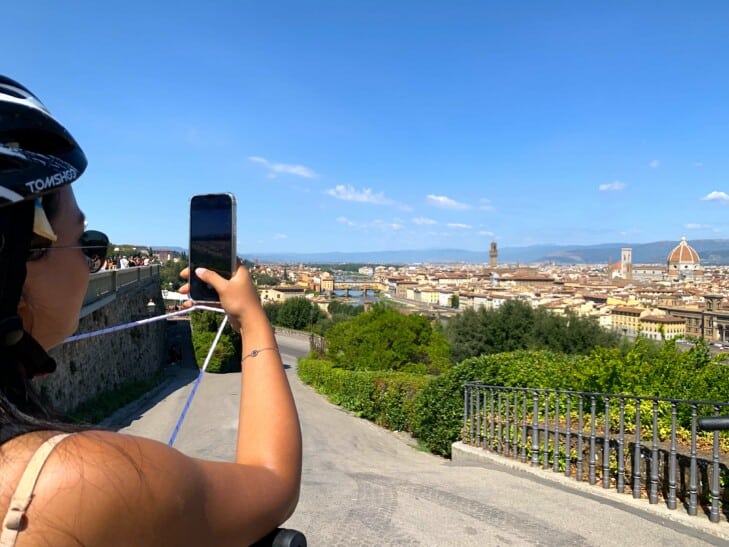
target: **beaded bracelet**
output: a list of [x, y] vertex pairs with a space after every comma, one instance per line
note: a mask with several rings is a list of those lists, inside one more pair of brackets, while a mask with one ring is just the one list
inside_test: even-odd
[[264, 347], [266, 348], [254, 349], [249, 353], [242, 358], [241, 363], [247, 359], [247, 358], [252, 357], [254, 358], [260, 353], [267, 350], [273, 350], [278, 351], [278, 347]]

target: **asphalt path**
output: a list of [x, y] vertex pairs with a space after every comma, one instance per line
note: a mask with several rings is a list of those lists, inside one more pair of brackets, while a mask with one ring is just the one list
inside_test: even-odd
[[[727, 541], [711, 533], [702, 515], [687, 525], [618, 501], [578, 490], [491, 461], [476, 465], [458, 464], [418, 450], [406, 435], [387, 431], [336, 407], [299, 381], [296, 371], [297, 358], [308, 353], [308, 340], [279, 334], [278, 340], [302, 423], [304, 450], [302, 490], [297, 511], [284, 526], [303, 531], [312, 546], [429, 545], [601, 545], [728, 545]], [[192, 456], [228, 462], [234, 457], [240, 374], [205, 375], [174, 446]], [[171, 368], [170, 378], [163, 388], [114, 416], [111, 421], [125, 432], [167, 442], [188, 395], [197, 372], [187, 365]]]

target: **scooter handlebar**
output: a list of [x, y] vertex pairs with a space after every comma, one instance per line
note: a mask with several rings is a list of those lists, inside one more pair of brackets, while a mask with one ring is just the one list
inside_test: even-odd
[[300, 531], [289, 529], [277, 528], [254, 544], [252, 547], [307, 547], [307, 542], [305, 537]]

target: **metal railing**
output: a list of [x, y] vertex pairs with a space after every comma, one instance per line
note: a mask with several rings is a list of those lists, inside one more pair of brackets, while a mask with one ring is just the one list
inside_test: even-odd
[[729, 433], [721, 431], [699, 432], [698, 417], [729, 414], [729, 403], [645, 397], [625, 395], [494, 386], [469, 381], [465, 386], [463, 442], [515, 459], [535, 467], [539, 466], [594, 485], [600, 481], [603, 489], [615, 488], [619, 493], [631, 492], [634, 498], [647, 497], [651, 504], [658, 504], [661, 497], [669, 509], [676, 509], [679, 502], [683, 503], [689, 515], [697, 515], [700, 504], [706, 510], [712, 522], [720, 522], [723, 505], [729, 509], [729, 497], [729, 469]]
[[123, 287], [148, 279], [160, 276], [160, 266], [157, 264], [147, 266], [135, 267], [123, 269], [105, 270], [99, 272], [91, 275], [86, 295], [82, 306], [86, 306], [107, 296], [116, 292]]

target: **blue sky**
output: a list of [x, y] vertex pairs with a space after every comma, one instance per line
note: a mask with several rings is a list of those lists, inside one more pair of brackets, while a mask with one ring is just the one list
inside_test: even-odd
[[503, 247], [548, 243], [584, 244], [729, 237], [729, 5], [725, 2], [606, 2], [370, 1], [105, 2], [31, 0], [3, 4], [3, 59], [0, 71], [28, 86], [71, 131], [87, 153], [90, 168], [74, 188], [92, 227], [105, 230], [116, 243], [187, 246], [188, 197], [196, 193], [231, 191], [238, 197], [239, 252], [251, 256], [260, 251], [358, 251], [436, 248], [487, 249], [493, 239]]

